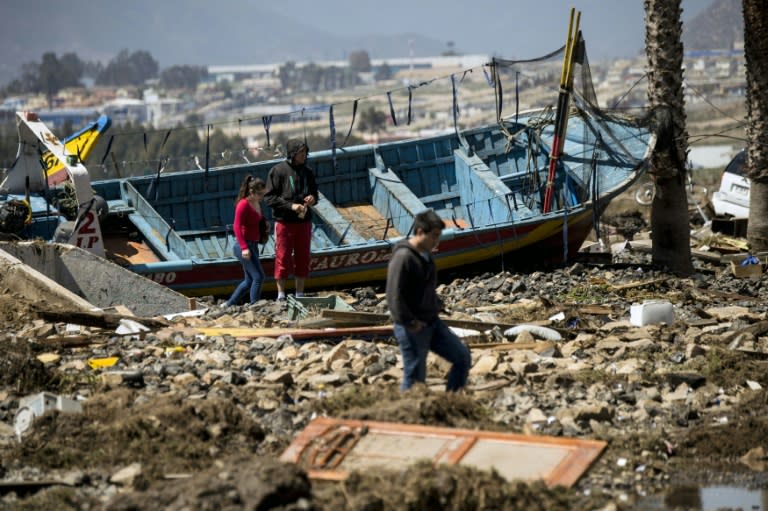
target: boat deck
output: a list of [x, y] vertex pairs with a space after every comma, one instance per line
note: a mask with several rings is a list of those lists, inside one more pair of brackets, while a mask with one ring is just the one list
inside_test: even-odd
[[344, 219], [351, 224], [351, 228], [364, 238], [379, 240], [401, 237], [403, 235], [385, 218], [381, 214], [373, 205], [367, 204], [354, 204], [356, 205], [338, 206], [336, 208]]
[[105, 249], [108, 259], [121, 266], [127, 266], [157, 262], [161, 261], [144, 241], [138, 242], [126, 239], [124, 236], [114, 235], [104, 235], [104, 241]]

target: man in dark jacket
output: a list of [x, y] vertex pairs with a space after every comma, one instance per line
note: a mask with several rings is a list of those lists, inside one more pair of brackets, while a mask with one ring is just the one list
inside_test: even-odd
[[310, 207], [316, 204], [318, 199], [318, 187], [312, 169], [305, 164], [308, 152], [306, 143], [298, 139], [289, 139], [286, 145], [287, 158], [273, 167], [268, 174], [265, 201], [272, 209], [275, 226], [275, 259], [274, 274], [278, 290], [278, 300], [286, 300], [285, 289], [286, 281], [292, 273], [295, 278], [295, 296], [303, 296], [305, 281], [309, 274], [310, 263], [311, 221], [312, 214]]
[[432, 209], [416, 215], [411, 238], [396, 243], [388, 267], [386, 290], [387, 303], [394, 322], [394, 335], [398, 341], [403, 359], [404, 375], [401, 390], [407, 390], [416, 382], [425, 382], [427, 354], [430, 350], [450, 362], [452, 366], [447, 377], [446, 391], [455, 391], [465, 386], [471, 364], [471, 356], [468, 348], [462, 342], [438, 316], [444, 305], [436, 293], [437, 279], [437, 269], [431, 254], [436, 249], [445, 223]]

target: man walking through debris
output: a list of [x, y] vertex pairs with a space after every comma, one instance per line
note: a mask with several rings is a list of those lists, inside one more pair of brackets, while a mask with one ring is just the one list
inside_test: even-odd
[[471, 365], [471, 356], [469, 350], [438, 316], [443, 307], [441, 299], [437, 296], [437, 269], [431, 253], [437, 248], [445, 223], [432, 209], [416, 214], [411, 237], [396, 244], [388, 266], [386, 296], [389, 309], [394, 321], [394, 334], [399, 344], [403, 359], [404, 375], [401, 389], [406, 390], [417, 382], [425, 382], [427, 354], [430, 350], [450, 362], [452, 366], [447, 377], [446, 391], [455, 391], [465, 387]]

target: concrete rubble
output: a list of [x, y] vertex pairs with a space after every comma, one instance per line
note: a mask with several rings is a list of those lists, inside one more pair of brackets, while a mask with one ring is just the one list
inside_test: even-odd
[[[81, 325], [75, 334], [67, 334], [65, 323], [47, 322], [4, 302], [5, 325], [0, 339], [0, 437], [0, 478], [4, 481], [75, 480], [68, 490], [73, 501], [111, 509], [129, 509], [127, 502], [146, 509], [200, 507], [212, 497], [183, 492], [205, 481], [229, 481], [230, 497], [256, 507], [274, 495], [259, 466], [275, 468], [275, 460], [296, 434], [317, 414], [465, 427], [609, 441], [609, 447], [572, 490], [555, 493], [536, 489], [556, 509], [621, 509], [684, 480], [705, 482], [729, 477], [740, 484], [758, 484], [762, 476], [748, 467], [763, 467], [764, 418], [768, 408], [762, 396], [768, 381], [767, 279], [739, 279], [724, 265], [695, 259], [696, 276], [682, 279], [651, 268], [646, 253], [629, 248], [614, 255], [613, 265], [593, 266], [577, 263], [556, 271], [521, 274], [505, 271], [449, 281], [439, 287], [454, 320], [484, 321], [490, 328], [465, 340], [472, 346], [473, 364], [468, 392], [457, 396], [443, 394], [445, 363], [430, 356], [427, 387], [402, 396], [397, 389], [401, 374], [399, 350], [389, 335], [296, 341], [289, 332], [311, 326], [312, 317], [290, 322], [283, 306], [266, 300], [252, 306], [222, 308], [202, 299], [211, 308], [199, 315], [179, 316], [148, 328], [124, 331]], [[56, 423], [99, 417], [94, 407], [120, 406], [151, 431], [154, 423], [194, 438], [181, 424], [164, 423], [164, 403], [174, 403], [178, 411], [192, 406], [203, 420], [207, 450], [197, 452], [201, 463], [175, 463], [159, 468], [151, 458], [116, 454], [111, 467], [96, 461], [47, 466], [20, 445], [12, 424], [22, 396], [42, 390], [67, 393], [84, 404], [84, 418], [54, 414]], [[291, 468], [293, 490], [275, 509], [329, 509], [335, 490], [312, 489], [297, 469]], [[631, 325], [630, 306], [648, 300], [663, 300], [674, 305], [673, 323]], [[381, 288], [366, 287], [337, 292], [355, 311], [384, 314], [387, 308]], [[49, 423], [37, 418], [22, 442], [43, 442]], [[278, 336], [250, 337], [243, 330], [282, 327], [287, 332]], [[24, 499], [17, 492], [0, 495], [0, 510]], [[238, 335], [201, 335], [202, 328], [238, 329]], [[260, 488], [245, 487], [246, 471], [260, 472]], [[441, 419], [424, 415], [436, 402], [448, 406]], [[88, 360], [116, 357], [115, 365], [93, 368]], [[493, 325], [538, 325], [506, 332]], [[76, 347], [66, 347], [66, 337], [78, 337]], [[35, 361], [34, 375], [22, 362]], [[409, 417], [403, 410], [423, 410]], [[365, 401], [372, 394], [379, 402]]]

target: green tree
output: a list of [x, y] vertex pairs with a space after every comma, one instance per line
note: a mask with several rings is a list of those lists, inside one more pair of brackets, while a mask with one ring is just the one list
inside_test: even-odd
[[199, 83], [207, 78], [208, 74], [207, 68], [203, 66], [176, 65], [163, 70], [160, 74], [160, 83], [163, 87], [170, 88], [176, 88], [195, 89]]
[[447, 44], [447, 50], [443, 51], [440, 56], [454, 56], [458, 55], [455, 49], [455, 42], [453, 41], [448, 41]]
[[358, 125], [359, 129], [365, 132], [376, 133], [385, 129], [388, 115], [381, 111], [376, 109], [372, 106], [368, 106], [368, 108], [364, 109], [360, 112], [360, 117]]
[[648, 61], [648, 94], [658, 137], [656, 146], [651, 156], [651, 172], [655, 178], [656, 190], [651, 209], [652, 249], [652, 261], [673, 271], [688, 273], [693, 273], [691, 257], [689, 218], [685, 185], [687, 176], [686, 164], [688, 151], [685, 109], [683, 90], [683, 47], [682, 43], [681, 0], [644, 0], [645, 18], [645, 48]]
[[379, 81], [383, 81], [392, 79], [393, 75], [393, 71], [387, 62], [383, 62], [376, 70], [374, 76], [374, 80]]
[[21, 70], [21, 77], [14, 80], [3, 91], [5, 95], [27, 93], [44, 93], [48, 102], [48, 107], [52, 108], [52, 100], [59, 91], [64, 88], [78, 86], [82, 77], [85, 66], [76, 54], [72, 53], [63, 54], [60, 59], [53, 51], [43, 54], [40, 63], [31, 62], [23, 64]]
[[296, 87], [297, 71], [296, 64], [292, 61], [288, 61], [279, 67], [278, 72], [278, 77], [281, 83], [281, 86], [284, 91], [288, 89], [293, 89]]
[[358, 50], [350, 53], [348, 60], [350, 69], [355, 72], [368, 72], [371, 68], [371, 64], [369, 55], [367, 51], [363, 50]]
[[132, 53], [125, 49], [120, 51], [116, 57], [109, 61], [107, 65], [101, 73], [96, 77], [96, 83], [102, 85], [140, 85], [150, 78], [158, 78], [159, 66], [156, 60], [146, 51], [136, 51]]
[[300, 73], [299, 88], [303, 91], [307, 91], [316, 92], [320, 90], [320, 84], [322, 81], [323, 69], [318, 66], [314, 63], [311, 62], [300, 68]]

